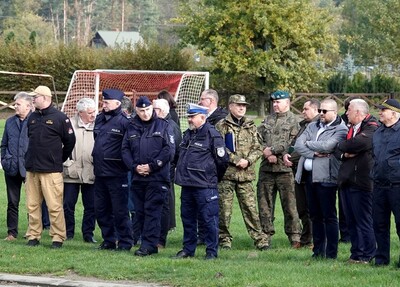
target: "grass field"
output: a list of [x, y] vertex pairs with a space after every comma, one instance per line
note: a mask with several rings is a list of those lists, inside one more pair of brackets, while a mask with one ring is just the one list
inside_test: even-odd
[[[48, 231], [44, 231], [40, 247], [28, 248], [23, 236], [27, 226], [24, 191], [22, 195], [20, 210], [20, 234], [17, 241], [9, 242], [1, 240], [7, 236], [6, 220], [6, 209], [7, 203], [3, 173], [0, 171], [0, 272], [22, 274], [42, 274], [58, 276], [68, 276], [72, 274], [111, 280], [124, 280], [152, 282], [172, 286], [322, 286], [400, 286], [400, 271], [396, 266], [400, 248], [398, 239], [392, 223], [392, 262], [390, 266], [378, 268], [368, 265], [351, 265], [345, 262], [349, 255], [350, 244], [339, 244], [339, 256], [337, 260], [312, 260], [310, 249], [292, 250], [283, 231], [283, 219], [279, 201], [276, 210], [276, 234], [273, 238], [271, 250], [265, 251], [256, 251], [251, 240], [247, 234], [237, 203], [235, 202], [231, 231], [234, 237], [232, 250], [221, 250], [218, 259], [213, 261], [203, 261], [204, 247], [199, 247], [195, 258], [186, 260], [174, 260], [169, 258], [181, 249], [182, 235], [182, 228], [179, 215], [177, 215], [177, 229], [170, 233], [167, 248], [162, 250], [156, 255], [145, 258], [134, 257], [132, 252], [122, 252], [98, 251], [95, 245], [83, 243], [80, 228], [82, 214], [81, 201], [77, 206], [77, 228], [74, 240], [66, 242], [61, 250], [50, 250], [51, 241]], [[102, 242], [98, 227], [94, 238]], [[179, 212], [179, 188], [177, 194], [177, 209]], [[0, 130], [4, 123], [0, 121]]]

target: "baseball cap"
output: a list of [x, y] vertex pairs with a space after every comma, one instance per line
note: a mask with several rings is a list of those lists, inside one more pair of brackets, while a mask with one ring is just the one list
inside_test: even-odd
[[46, 86], [38, 86], [37, 88], [30, 93], [29, 94], [30, 96], [34, 96], [38, 95], [43, 96], [52, 97], [52, 94], [50, 88]]
[[400, 113], [400, 104], [397, 100], [393, 99], [388, 99], [383, 102], [383, 103], [379, 105], [374, 105], [379, 109], [389, 109], [393, 111], [398, 112]]

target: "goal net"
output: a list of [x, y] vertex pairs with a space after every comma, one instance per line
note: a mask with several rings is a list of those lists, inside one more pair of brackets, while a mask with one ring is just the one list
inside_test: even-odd
[[78, 70], [74, 72], [61, 110], [70, 117], [76, 113], [76, 104], [81, 98], [86, 97], [94, 99], [99, 109], [101, 109], [102, 97], [102, 89], [113, 88], [122, 90], [132, 101], [134, 105], [140, 96], [146, 96], [151, 100], [155, 99], [162, 90], [168, 91], [174, 98], [177, 103], [177, 112], [181, 119], [181, 127], [187, 127], [185, 116], [187, 103], [197, 103], [203, 89], [208, 89], [209, 83], [209, 72], [203, 72], [167, 71], [124, 70]]

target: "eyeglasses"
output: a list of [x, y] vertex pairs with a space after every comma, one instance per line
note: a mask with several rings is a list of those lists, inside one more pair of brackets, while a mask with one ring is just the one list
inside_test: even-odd
[[211, 101], [213, 99], [209, 97], [203, 97], [205, 98], [200, 98], [200, 101], [207, 100], [207, 99]]
[[336, 111], [334, 110], [330, 110], [322, 109], [318, 109], [318, 113], [319, 113], [323, 112], [321, 113], [325, 114], [329, 111]]

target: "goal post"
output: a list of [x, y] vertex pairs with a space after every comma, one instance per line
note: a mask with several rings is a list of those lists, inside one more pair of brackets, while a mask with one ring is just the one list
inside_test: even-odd
[[209, 87], [209, 72], [179, 71], [158, 71], [136, 70], [76, 70], [73, 75], [61, 110], [70, 117], [75, 114], [76, 103], [83, 97], [88, 97], [94, 99], [99, 110], [102, 102], [102, 90], [109, 88], [120, 89], [131, 99], [134, 105], [139, 96], [147, 96], [151, 100], [155, 99], [162, 90], [168, 91], [174, 98], [177, 103], [177, 112], [181, 119], [182, 126], [187, 126], [185, 117], [187, 103], [198, 103], [201, 92]]

